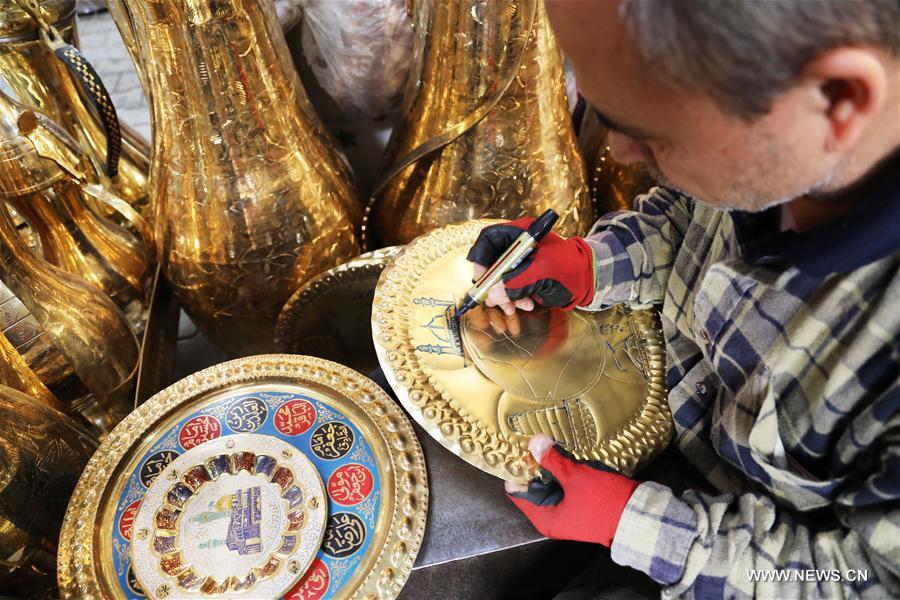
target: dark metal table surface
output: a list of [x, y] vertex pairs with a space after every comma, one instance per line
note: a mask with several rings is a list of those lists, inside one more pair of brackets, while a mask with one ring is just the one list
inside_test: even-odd
[[[475, 468], [445, 449], [414, 423], [417, 435], [425, 455], [429, 481], [429, 509], [424, 539], [413, 570], [399, 598], [403, 600], [542, 600], [551, 598], [584, 569], [599, 550], [592, 545], [546, 539], [540, 535], [505, 496], [502, 481]], [[213, 346], [199, 334], [191, 334], [192, 326], [182, 314], [181, 335], [177, 348], [174, 379], [179, 379], [203, 368], [228, 360], [228, 356]]]

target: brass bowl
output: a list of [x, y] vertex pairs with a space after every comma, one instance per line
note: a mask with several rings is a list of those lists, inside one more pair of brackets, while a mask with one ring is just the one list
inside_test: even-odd
[[[67, 509], [59, 545], [58, 578], [62, 598], [185, 597], [298, 597], [395, 598], [411, 570], [423, 536], [428, 502], [428, 487], [423, 454], [410, 423], [400, 409], [376, 384], [346, 367], [317, 358], [291, 355], [261, 355], [223, 363], [189, 376], [157, 394], [131, 414], [110, 433], [83, 472]], [[327, 493], [327, 507], [313, 501], [317, 497], [315, 478], [304, 477], [294, 460], [311, 461]], [[217, 552], [223, 562], [232, 561], [234, 580], [215, 576]], [[310, 565], [302, 544], [318, 547]], [[285, 547], [285, 538], [297, 533], [296, 546]], [[328, 514], [323, 534], [314, 528]], [[144, 582], [151, 582], [154, 589], [143, 589]], [[304, 516], [295, 514], [303, 502]]]

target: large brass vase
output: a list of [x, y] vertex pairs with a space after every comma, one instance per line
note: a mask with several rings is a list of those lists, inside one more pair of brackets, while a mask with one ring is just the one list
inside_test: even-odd
[[182, 305], [205, 334], [233, 354], [253, 354], [272, 348], [276, 318], [285, 301], [305, 280], [359, 253], [355, 227], [362, 215], [349, 173], [309, 103], [293, 67], [270, 0], [112, 0], [109, 7], [136, 60], [152, 108], [153, 158], [151, 169], [151, 202], [160, 262]]
[[485, 217], [514, 218], [523, 215], [536, 215], [551, 207], [562, 216], [556, 230], [565, 235], [585, 233], [593, 218], [583, 165], [576, 144], [565, 95], [562, 57], [549, 27], [542, 2], [535, 0], [461, 0], [447, 3], [439, 0], [415, 0], [412, 5], [416, 36], [413, 67], [405, 100], [405, 116], [394, 132], [386, 153], [381, 183], [370, 203], [366, 226], [367, 244], [403, 244], [430, 230], [453, 222]]
[[[66, 129], [85, 150], [89, 159], [87, 173], [94, 182], [99, 183], [143, 212], [148, 200], [149, 148], [146, 141], [127, 127], [122, 126], [122, 146], [117, 175], [110, 180], [104, 171], [106, 161], [107, 144], [101, 124], [89, 107], [80, 86], [66, 67], [40, 39], [39, 26], [17, 3], [25, 0], [6, 0], [0, 3], [0, 71], [21, 102], [42, 111]], [[41, 14], [46, 24], [54, 24], [65, 42], [78, 46], [78, 39], [75, 12], [75, 0], [40, 0]]]

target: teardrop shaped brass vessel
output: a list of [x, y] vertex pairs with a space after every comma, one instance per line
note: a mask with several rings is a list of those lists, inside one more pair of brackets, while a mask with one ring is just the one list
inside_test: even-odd
[[[89, 181], [102, 185], [143, 213], [148, 203], [149, 143], [122, 123], [122, 148], [118, 164], [118, 175], [108, 178], [103, 168], [106, 160], [106, 138], [101, 124], [86, 102], [79, 86], [63, 64], [40, 39], [38, 23], [16, 3], [21, 0], [0, 2], [0, 72], [7, 81], [20, 102], [46, 114], [73, 136], [89, 157], [83, 166]], [[78, 47], [78, 35], [75, 14], [76, 0], [40, 0], [40, 13], [46, 23], [55, 26], [64, 41]]]
[[413, 64], [405, 99], [405, 116], [394, 130], [383, 164], [383, 173], [369, 206], [364, 232], [367, 246], [403, 244], [430, 230], [454, 222], [489, 217], [510, 219], [525, 215], [536, 215], [551, 207], [562, 216], [556, 228], [563, 236], [585, 233], [592, 221], [592, 211], [585, 179], [584, 166], [576, 144], [565, 93], [562, 60], [540, 0], [462, 0], [458, 1], [416, 0], [411, 3], [416, 33]]
[[185, 310], [208, 337], [234, 354], [255, 354], [272, 348], [276, 318], [285, 301], [305, 280], [360, 253], [355, 233], [362, 213], [347, 168], [308, 101], [292, 64], [271, 0], [110, 0], [108, 6], [136, 61], [151, 107], [154, 149], [151, 176], [152, 217], [162, 269]]
[[[81, 155], [78, 145], [44, 115], [24, 108], [0, 91], [0, 126], [3, 138], [9, 141], [10, 152], [7, 156], [7, 178], [16, 173], [15, 164], [24, 160], [30, 164], [40, 164], [43, 186], [35, 182], [28, 185], [0, 185], [0, 194], [17, 209], [40, 239], [43, 256], [50, 263], [81, 278], [100, 289], [116, 303], [136, 328], [141, 327], [145, 303], [145, 279], [148, 272], [149, 257], [143, 242], [130, 232], [100, 214], [82, 182], [77, 179], [82, 174], [77, 169]], [[21, 153], [17, 156], [12, 153], [12, 147]]]

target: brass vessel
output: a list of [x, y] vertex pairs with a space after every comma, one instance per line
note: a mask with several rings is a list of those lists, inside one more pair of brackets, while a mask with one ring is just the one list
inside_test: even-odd
[[65, 128], [86, 152], [87, 160], [83, 167], [92, 183], [97, 183], [119, 196], [138, 210], [144, 213], [148, 202], [149, 144], [141, 136], [122, 124], [122, 145], [118, 163], [118, 173], [110, 178], [104, 169], [107, 159], [107, 140], [100, 122], [85, 100], [84, 92], [79, 84], [41, 37], [40, 31], [43, 26], [53, 26], [66, 43], [78, 47], [78, 35], [75, 14], [75, 0], [39, 0], [41, 24], [23, 9], [21, 4], [33, 8], [38, 4], [37, 0], [5, 0], [0, 7], [0, 72], [22, 103], [40, 110]]
[[[115, 302], [137, 329], [141, 326], [145, 301], [145, 282], [148, 272], [149, 255], [143, 242], [126, 229], [112, 222], [95, 209], [96, 199], [92, 194], [107, 198], [99, 186], [84, 185], [82, 172], [78, 170], [82, 154], [74, 141], [42, 115], [24, 108], [0, 91], [0, 138], [8, 141], [8, 152], [4, 159], [5, 173], [0, 184], [0, 195], [13, 205], [29, 224], [39, 239], [43, 257], [52, 264], [83, 279], [101, 290]], [[41, 166], [42, 174], [39, 181], [30, 180], [12, 181], [17, 174], [16, 165], [23, 161]], [[14, 155], [16, 151], [28, 153], [29, 157]]]
[[182, 306], [208, 337], [234, 354], [254, 354], [272, 347], [275, 321], [283, 304], [305, 280], [359, 253], [355, 232], [361, 213], [349, 173], [307, 99], [294, 70], [270, 0], [110, 0], [109, 7], [136, 61], [151, 106], [154, 158], [151, 170], [151, 201], [160, 263]]
[[592, 221], [592, 213], [581, 156], [577, 148], [565, 95], [562, 57], [548, 24], [541, 0], [463, 0], [456, 2], [417, 0], [411, 3], [416, 31], [414, 61], [405, 99], [405, 116], [394, 132], [386, 153], [382, 177], [371, 200], [366, 220], [366, 244], [404, 244], [429, 230], [454, 222], [487, 217], [510, 219], [554, 208], [561, 216], [557, 229], [563, 235], [585, 234]]
[[9, 387], [0, 386], [0, 467], [0, 591], [14, 591], [27, 597], [48, 597], [55, 592], [56, 583], [55, 552], [67, 503], [82, 471], [96, 448], [96, 442], [66, 416]]
[[[11, 220], [5, 202], [0, 202], [0, 331], [21, 359], [12, 368], [27, 366], [30, 371], [13, 380], [5, 380], [0, 383], [19, 386], [34, 394], [34, 377], [71, 412], [79, 413], [100, 430], [107, 430], [130, 411], [132, 383], [137, 369], [138, 347], [136, 339], [125, 317], [106, 295], [80, 278], [51, 265], [29, 249]], [[8, 115], [0, 120], [0, 200], [26, 196], [64, 180], [64, 173], [58, 166], [70, 157], [66, 146], [55, 144], [59, 139], [52, 134], [52, 123], [40, 123], [38, 115], [24, 110], [12, 124]]]

